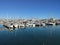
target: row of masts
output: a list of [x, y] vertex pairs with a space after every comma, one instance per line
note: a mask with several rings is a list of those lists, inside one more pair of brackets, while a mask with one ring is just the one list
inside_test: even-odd
[[26, 19], [28, 20], [22, 19], [7, 19], [9, 20], [4, 19], [0, 19], [0, 24], [4, 25], [6, 27], [7, 26], [9, 28], [15, 28], [28, 27], [34, 27], [47, 26], [53, 26], [60, 25], [60, 19], [57, 19], [51, 18], [49, 19], [40, 19], [42, 20], [38, 19], [39, 20], [33, 19], [35, 20], [31, 19], [30, 20]]

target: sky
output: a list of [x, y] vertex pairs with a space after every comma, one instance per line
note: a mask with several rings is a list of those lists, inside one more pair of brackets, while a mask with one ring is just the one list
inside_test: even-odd
[[60, 1], [58, 0], [0, 0], [0, 18], [8, 18], [6, 17], [10, 18], [14, 18], [12, 17], [18, 18], [22, 18], [26, 19], [33, 18], [52, 18], [50, 17], [55, 18], [60, 18]]

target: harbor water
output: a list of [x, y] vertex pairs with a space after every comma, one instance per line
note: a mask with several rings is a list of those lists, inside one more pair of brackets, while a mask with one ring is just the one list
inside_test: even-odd
[[8, 30], [0, 30], [0, 45], [60, 45], [60, 26], [48, 26], [44, 27], [28, 27], [24, 28], [16, 29], [12, 31]]

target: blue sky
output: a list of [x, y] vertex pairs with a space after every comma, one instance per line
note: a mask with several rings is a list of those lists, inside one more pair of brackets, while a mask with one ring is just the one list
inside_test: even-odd
[[27, 18], [25, 19], [32, 18], [50, 18], [51, 17], [56, 18], [60, 18], [60, 1], [58, 0], [0, 0], [0, 18], [13, 17], [19, 18], [17, 17], [22, 18]]

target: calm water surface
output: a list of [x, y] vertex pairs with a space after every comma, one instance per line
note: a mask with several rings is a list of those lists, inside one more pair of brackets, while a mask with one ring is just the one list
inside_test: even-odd
[[60, 45], [60, 26], [51, 26], [47, 27], [41, 27], [29, 28], [29, 27], [22, 29], [16, 29], [12, 31], [6, 30], [0, 30], [0, 45]]

